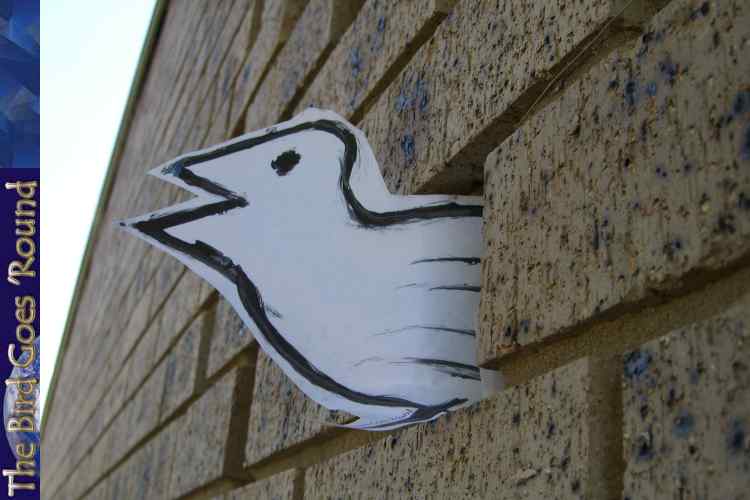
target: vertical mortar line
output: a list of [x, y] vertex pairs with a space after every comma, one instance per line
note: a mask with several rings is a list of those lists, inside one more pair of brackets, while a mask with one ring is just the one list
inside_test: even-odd
[[589, 445], [589, 453], [587, 497], [601, 499], [620, 499], [623, 491], [623, 476], [625, 467], [623, 456], [623, 423], [621, 363], [619, 354], [606, 353], [593, 355], [589, 358], [590, 370], [589, 391], [587, 396], [589, 409], [588, 419]]
[[292, 500], [304, 500], [305, 480], [305, 469], [296, 469], [294, 474], [293, 485]]
[[236, 368], [239, 372], [234, 390], [228, 434], [229, 440], [225, 448], [224, 465], [224, 471], [227, 476], [237, 479], [247, 479], [247, 475], [244, 471], [244, 463], [245, 449], [250, 423], [250, 411], [253, 397], [258, 350], [257, 346], [248, 353], [250, 360], [249, 365]]
[[207, 376], [206, 376], [209, 354], [214, 331], [217, 312], [218, 298], [217, 292], [212, 292], [211, 296], [216, 295], [217, 300], [211, 301], [207, 306], [205, 311], [203, 312], [204, 316], [201, 328], [196, 371], [195, 388], [196, 392], [202, 392], [206, 384]]

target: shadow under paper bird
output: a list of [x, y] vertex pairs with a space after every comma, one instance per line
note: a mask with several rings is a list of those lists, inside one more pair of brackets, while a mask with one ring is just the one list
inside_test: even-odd
[[360, 418], [348, 427], [380, 431], [427, 420], [478, 400], [500, 386], [499, 374], [476, 367], [474, 322], [479, 300], [482, 208], [477, 197], [391, 195], [364, 134], [336, 114], [311, 108], [289, 121], [177, 159], [152, 171], [152, 175], [176, 184], [197, 195], [189, 201], [121, 223], [133, 233], [171, 254], [212, 284], [231, 303], [264, 350], [309, 398], [330, 409], [346, 411]]

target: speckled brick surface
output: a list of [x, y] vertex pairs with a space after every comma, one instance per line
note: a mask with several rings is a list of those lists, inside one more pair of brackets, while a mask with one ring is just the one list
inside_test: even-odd
[[593, 68], [494, 151], [486, 163], [485, 210], [486, 215], [479, 344], [480, 362], [489, 362], [520, 346], [535, 342], [614, 307], [681, 286], [683, 276], [693, 271], [719, 269], [750, 251], [750, 97], [749, 89], [750, 59], [740, 56], [746, 51], [750, 32], [750, 8], [746, 2], [705, 3], [697, 1], [674, 1], [649, 24], [646, 32], [632, 48], [618, 51]]
[[746, 498], [750, 491], [750, 294], [730, 305], [723, 314], [655, 340], [624, 356], [624, 450], [626, 462], [624, 497], [632, 499], [689, 498]]
[[[636, 346], [675, 327], [654, 327], [648, 319], [671, 321], [692, 303], [689, 323], [721, 312], [725, 299], [746, 292], [737, 282], [746, 275], [750, 242], [749, 144], [748, 7], [738, 0], [554, 0], [550, 2], [478, 0], [362, 1], [333, 3], [359, 11], [350, 30], [339, 38], [321, 18], [345, 15], [336, 9], [306, 17], [325, 1], [281, 0], [174, 1], [169, 3], [113, 164], [73, 312], [44, 432], [44, 498], [288, 498], [664, 498], [741, 497], [748, 489], [747, 341], [739, 320], [747, 321], [748, 299], [716, 318], [676, 332], [609, 363], [614, 348], [602, 348], [608, 322], [580, 323], [617, 311], [617, 346]], [[143, 174], [165, 160], [242, 132], [249, 103], [270, 123], [309, 103], [335, 109], [364, 127], [392, 191], [479, 191], [486, 156], [494, 150], [486, 179], [488, 244], [479, 355], [482, 362], [501, 362], [517, 386], [468, 410], [387, 436], [328, 427], [325, 421], [347, 421], [310, 401], [261, 353], [256, 367], [256, 344], [226, 302], [175, 259], [118, 230], [115, 221], [190, 198], [189, 194]], [[564, 75], [528, 117], [525, 113], [551, 79], [572, 62], [573, 73]], [[188, 326], [203, 313], [212, 321], [197, 344]], [[586, 352], [606, 355], [541, 374]], [[641, 37], [633, 28], [659, 10]], [[594, 50], [581, 52], [598, 32]]]
[[589, 372], [588, 361], [583, 360], [533, 380], [526, 386], [510, 389], [467, 410], [451, 414], [432, 423], [404, 429], [384, 439], [309, 468], [305, 477], [305, 498], [442, 498], [446, 499], [503, 498], [583, 498], [587, 485], [589, 435], [586, 426], [588, 411], [586, 392]]
[[252, 465], [277, 452], [311, 438], [331, 428], [324, 422], [336, 422], [336, 415], [313, 401], [302, 393], [261, 349], [258, 354], [252, 405], [251, 404], [248, 434], [245, 452], [245, 465]]
[[204, 332], [205, 314], [200, 314], [189, 326], [169, 352], [161, 364], [164, 372], [163, 383], [163, 395], [161, 401], [161, 421], [165, 420], [178, 408], [193, 395], [197, 388], [199, 359], [200, 354], [201, 338]]
[[419, 2], [396, 0], [369, 0], [363, 6], [349, 29], [340, 40], [300, 102], [295, 112], [300, 112], [309, 106], [332, 110], [348, 118], [368, 100], [379, 85], [385, 83], [384, 77], [391, 68], [400, 69], [392, 66], [418, 42], [423, 42], [420, 38], [433, 30], [449, 11], [454, 1], [432, 0]]
[[491, 149], [492, 138], [482, 138], [483, 131], [509, 113], [517, 119], [514, 103], [531, 87], [545, 81], [549, 72], [572, 50], [610, 18], [614, 8], [608, 0], [587, 0], [571, 8], [563, 8], [568, 1], [541, 2], [530, 0], [519, 2], [484, 1], [459, 2], [428, 43], [424, 45], [388, 88], [361, 123], [392, 191], [403, 193], [426, 192], [469, 192], [481, 185], [483, 161]]

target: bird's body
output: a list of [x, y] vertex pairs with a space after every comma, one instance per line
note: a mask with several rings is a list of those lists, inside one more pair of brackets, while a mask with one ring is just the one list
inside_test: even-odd
[[175, 256], [206, 279], [230, 301], [265, 350], [305, 393], [322, 405], [361, 416], [352, 427], [384, 429], [433, 418], [450, 409], [478, 400], [482, 394], [481, 372], [475, 365], [474, 321], [479, 299], [479, 260], [481, 253], [481, 209], [476, 198], [441, 196], [399, 196], [388, 194], [376, 161], [362, 133], [333, 113], [310, 110], [269, 130], [249, 134], [212, 149], [184, 156], [155, 171], [155, 175], [190, 189], [198, 197], [178, 206], [128, 221], [126, 227]]

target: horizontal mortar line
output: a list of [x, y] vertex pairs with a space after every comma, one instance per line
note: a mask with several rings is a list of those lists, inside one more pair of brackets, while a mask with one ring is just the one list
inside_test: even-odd
[[[622, 354], [647, 342], [689, 325], [715, 317], [740, 297], [750, 292], [750, 250], [726, 267], [716, 270], [694, 270], [676, 278], [683, 285], [666, 291], [652, 290], [652, 295], [637, 301], [619, 304], [595, 316], [558, 332], [542, 340], [521, 347], [516, 351], [481, 365], [486, 368], [501, 370], [507, 377], [508, 385], [518, 385], [583, 357], [601, 355], [615, 356]], [[711, 304], [706, 298], [712, 298]]]
[[245, 485], [242, 481], [230, 478], [217, 478], [187, 493], [176, 498], [179, 500], [206, 500], [218, 497], [230, 491], [241, 487]]
[[[212, 299], [215, 292], [204, 301], [190, 318], [171, 342], [160, 358], [156, 360], [152, 368], [147, 375], [131, 394], [127, 395], [113, 415], [103, 427], [102, 431], [83, 455], [83, 456], [70, 470], [76, 469], [84, 460], [86, 455], [92, 452], [101, 439], [105, 436], [119, 415], [124, 411], [127, 406], [135, 397], [138, 392], [155, 372], [160, 364], [166, 359], [170, 352], [182, 337], [199, 315], [205, 312], [212, 304]], [[72, 443], [67, 449], [66, 454], [72, 449]], [[71, 434], [77, 437], [83, 433], [79, 431], [77, 434]], [[93, 411], [86, 422], [87, 423], [93, 416]], [[114, 385], [109, 383], [108, 391]]]
[[305, 469], [361, 447], [381, 441], [403, 429], [397, 429], [381, 432], [374, 432], [336, 427], [330, 427], [325, 432], [272, 454], [256, 463], [246, 467], [245, 471], [249, 474], [248, 483], [263, 480], [291, 469]]
[[359, 124], [373, 106], [407, 66], [422, 46], [430, 40], [441, 23], [448, 17], [448, 13], [442, 12], [437, 12], [426, 22], [413, 38], [405, 46], [403, 50], [372, 88], [370, 92], [364, 97], [356, 109], [351, 113], [350, 120], [354, 125]]

